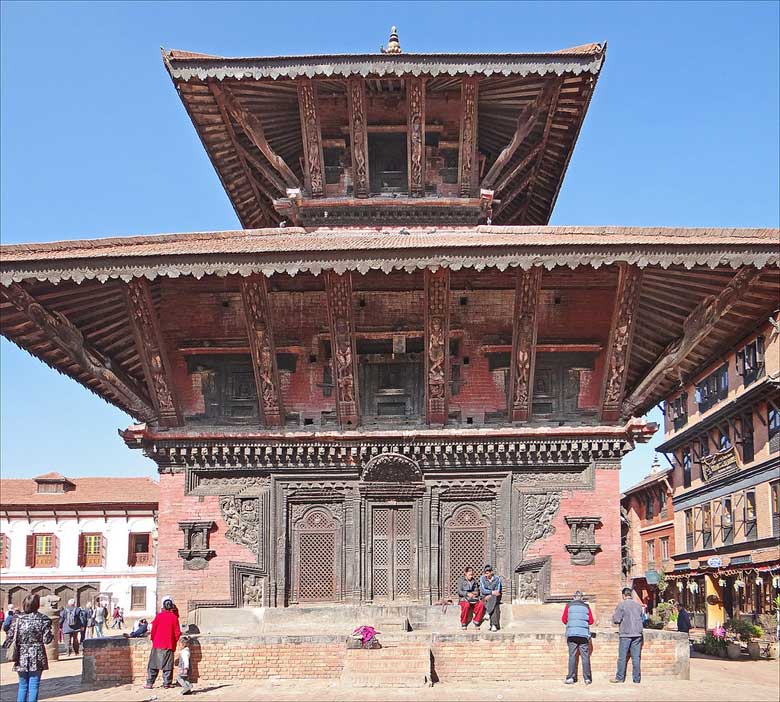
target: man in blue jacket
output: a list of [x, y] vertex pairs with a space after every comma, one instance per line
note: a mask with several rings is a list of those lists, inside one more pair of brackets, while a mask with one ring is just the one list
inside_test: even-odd
[[590, 685], [592, 681], [590, 658], [590, 626], [595, 622], [590, 607], [584, 601], [582, 592], [578, 589], [574, 594], [571, 602], [566, 605], [562, 617], [562, 621], [566, 626], [566, 633], [568, 648], [568, 673], [564, 684], [575, 684], [577, 677], [577, 654], [579, 654], [582, 664], [583, 679], [586, 685]]
[[485, 612], [489, 615], [490, 623], [490, 632], [497, 632], [500, 628], [500, 605], [502, 590], [502, 584], [500, 576], [494, 574], [492, 566], [488, 564], [484, 568], [484, 572], [480, 579], [480, 593], [483, 599]]

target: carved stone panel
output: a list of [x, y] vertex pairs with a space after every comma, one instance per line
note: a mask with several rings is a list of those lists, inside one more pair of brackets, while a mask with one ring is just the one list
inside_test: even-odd
[[266, 279], [263, 275], [254, 275], [242, 280], [242, 295], [245, 318], [253, 365], [260, 412], [266, 426], [280, 426], [284, 424], [284, 413], [281, 398], [271, 320], [267, 297]]
[[260, 531], [261, 515], [260, 498], [245, 498], [230, 496], [221, 496], [220, 501], [220, 508], [223, 519], [227, 525], [226, 538], [230, 541], [244, 546], [258, 557], [260, 550]]
[[363, 78], [350, 78], [347, 82], [347, 89], [351, 147], [352, 151], [352, 175], [354, 187], [354, 193], [356, 197], [368, 197], [370, 188], [369, 182], [367, 111], [366, 107], [365, 82]]
[[543, 558], [531, 559], [521, 562], [514, 571], [517, 573], [516, 600], [536, 602], [546, 602], [550, 592], [550, 566], [551, 560], [549, 556]]
[[209, 534], [216, 523], [210, 521], [187, 521], [179, 522], [179, 527], [184, 533], [184, 547], [178, 551], [178, 556], [184, 560], [184, 568], [190, 570], [200, 570], [208, 568], [208, 561], [215, 555], [215, 551], [209, 548]]
[[571, 555], [571, 564], [576, 565], [590, 565], [594, 562], [596, 553], [602, 549], [595, 541], [595, 529], [601, 522], [601, 517], [580, 517], [566, 515], [565, 520], [570, 529], [570, 543], [566, 545], [566, 549]]
[[331, 344], [331, 352], [336, 391], [336, 406], [338, 419], [342, 427], [356, 427], [359, 421], [358, 412], [358, 385], [356, 381], [356, 353], [353, 330], [352, 299], [352, 284], [350, 272], [339, 275], [329, 270], [325, 277]]
[[527, 271], [518, 270], [516, 286], [515, 306], [513, 318], [514, 324], [513, 343], [511, 361], [511, 391], [509, 399], [511, 421], [526, 421], [530, 418], [532, 398], [533, 380], [536, 353], [535, 349], [537, 333], [537, 307], [542, 274], [541, 268], [533, 268]]
[[523, 561], [532, 544], [555, 533], [555, 529], [552, 523], [559, 510], [561, 496], [560, 492], [545, 492], [547, 493], [529, 494], [523, 495], [522, 504], [522, 547], [521, 552]]
[[463, 77], [461, 85], [461, 119], [460, 142], [460, 191], [462, 197], [475, 197], [479, 172], [479, 168], [477, 160], [477, 125], [478, 103], [478, 77]]
[[305, 187], [312, 196], [319, 197], [324, 194], [324, 163], [321, 136], [320, 122], [318, 113], [316, 89], [310, 79], [305, 78], [297, 80], [305, 164]]
[[641, 287], [642, 270], [635, 266], [623, 265], [620, 270], [618, 287], [606, 368], [602, 407], [602, 420], [610, 422], [620, 418], [622, 398], [624, 389], [633, 334], [634, 322], [637, 312]]
[[443, 426], [447, 422], [449, 351], [449, 270], [441, 268], [436, 271], [425, 270], [426, 309], [425, 313], [426, 409], [426, 419], [429, 424]]
[[409, 189], [410, 195], [422, 197], [425, 193], [425, 78], [411, 77], [406, 80], [407, 99], [408, 155]]

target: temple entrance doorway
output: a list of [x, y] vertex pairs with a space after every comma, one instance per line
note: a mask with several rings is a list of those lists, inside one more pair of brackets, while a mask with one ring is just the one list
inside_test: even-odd
[[414, 600], [416, 594], [413, 575], [413, 512], [411, 506], [374, 506], [372, 510], [372, 591], [374, 601]]

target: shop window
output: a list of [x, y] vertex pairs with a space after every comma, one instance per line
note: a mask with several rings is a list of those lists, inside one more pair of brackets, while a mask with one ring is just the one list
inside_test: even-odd
[[694, 517], [692, 508], [684, 511], [686, 539], [686, 549], [688, 553], [694, 550]]
[[151, 552], [151, 534], [147, 533], [129, 533], [128, 556], [128, 565], [133, 566], [146, 566], [153, 565], [153, 556]]
[[706, 411], [728, 396], [728, 365], [725, 365], [720, 368], [708, 376], [696, 386], [695, 397], [700, 412]]
[[707, 549], [712, 547], [712, 513], [710, 504], [704, 504], [701, 509], [702, 513], [701, 532], [702, 549]]
[[764, 338], [760, 336], [748, 344], [738, 351], [736, 356], [737, 362], [737, 371], [742, 377], [745, 388], [764, 374]]
[[683, 485], [685, 489], [691, 486], [691, 457], [690, 450], [687, 448], [683, 450], [682, 460], [683, 476]]
[[661, 558], [662, 562], [666, 562], [670, 560], [669, 545], [669, 537], [661, 537], [660, 540]]
[[752, 414], [748, 413], [740, 418], [742, 436], [741, 440], [742, 464], [747, 464], [753, 461], [755, 456], [753, 422]]
[[106, 551], [106, 540], [101, 533], [83, 533], [79, 535], [78, 558], [78, 565], [81, 567], [100, 567], [105, 565]]
[[146, 610], [146, 594], [147, 588], [144, 586], [131, 586], [131, 610]]
[[769, 442], [769, 450], [771, 454], [780, 451], [780, 410], [776, 407], [769, 405], [767, 412], [767, 422]]
[[745, 527], [745, 540], [753, 540], [757, 538], [756, 509], [756, 496], [755, 491], [749, 491], [745, 493], [744, 519]]
[[772, 534], [775, 536], [780, 536], [780, 481], [776, 481], [771, 484], [771, 496], [772, 518]]
[[687, 407], [687, 402], [688, 398], [687, 393], [683, 393], [677, 398], [669, 402], [667, 406], [668, 417], [672, 423], [675, 430], [679, 430], [686, 425], [688, 420]]

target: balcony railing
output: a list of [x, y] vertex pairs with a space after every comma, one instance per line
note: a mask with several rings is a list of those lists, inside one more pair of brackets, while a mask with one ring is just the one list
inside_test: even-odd
[[149, 552], [141, 552], [132, 554], [130, 566], [149, 566], [153, 565], [153, 555]]
[[84, 559], [84, 563], [85, 567], [101, 567], [103, 564], [102, 556], [99, 552], [95, 554], [85, 554]]

